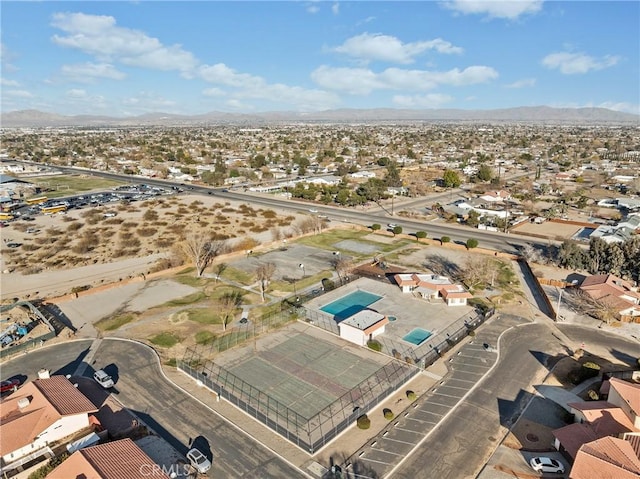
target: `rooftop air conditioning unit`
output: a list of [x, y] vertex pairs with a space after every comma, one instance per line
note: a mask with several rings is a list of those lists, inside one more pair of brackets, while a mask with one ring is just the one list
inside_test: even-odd
[[18, 400], [17, 404], [19, 408], [19, 409], [23, 409], [27, 407], [30, 403], [30, 399], [27, 397], [23, 397]]

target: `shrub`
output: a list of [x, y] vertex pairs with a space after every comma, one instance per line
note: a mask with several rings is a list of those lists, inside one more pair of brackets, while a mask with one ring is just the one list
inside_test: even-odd
[[357, 425], [359, 429], [361, 429], [365, 430], [370, 428], [371, 422], [367, 415], [366, 414], [359, 417], [358, 417], [357, 421]]
[[44, 479], [50, 473], [58, 466], [69, 457], [69, 453], [64, 453], [59, 456], [51, 458], [46, 465], [39, 468], [30, 474], [29, 473], [28, 479]]
[[440, 239], [441, 243], [449, 243], [451, 240], [451, 238], [447, 236], [442, 236]]
[[415, 391], [409, 390], [406, 393], [407, 399], [411, 401], [415, 401], [417, 398]]
[[427, 233], [424, 231], [419, 231], [415, 233], [417, 239], [423, 239], [427, 237]]
[[381, 225], [379, 224], [373, 224], [372, 223], [371, 228], [373, 231], [377, 231], [381, 229]]
[[594, 390], [589, 390], [587, 394], [589, 399], [594, 401], [598, 401], [599, 399], [599, 394]]
[[383, 411], [384, 418], [388, 420], [388, 421], [392, 420], [395, 416], [391, 409], [385, 408]]
[[382, 346], [381, 343], [376, 340], [371, 340], [367, 342], [367, 346], [371, 349], [375, 351], [379, 352], [382, 350]]
[[472, 249], [477, 247], [479, 243], [478, 244], [478, 240], [472, 238], [467, 240], [466, 245], [467, 249]]

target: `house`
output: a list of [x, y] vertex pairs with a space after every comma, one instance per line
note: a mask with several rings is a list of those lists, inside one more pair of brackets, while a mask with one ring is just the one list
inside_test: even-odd
[[393, 276], [396, 283], [401, 289], [403, 293], [417, 293], [424, 299], [430, 300], [442, 297], [448, 306], [463, 305], [467, 305], [467, 300], [473, 297], [463, 286], [459, 285], [453, 284], [449, 278], [434, 274], [400, 273]]
[[170, 476], [129, 438], [84, 448], [75, 452], [45, 477], [49, 479], [141, 479], [147, 477], [162, 479], [169, 479]]
[[492, 191], [487, 192], [478, 198], [484, 201], [492, 203], [497, 202], [503, 202], [506, 200], [510, 200], [511, 196], [509, 192], [504, 190], [498, 190]]
[[[607, 442], [598, 442], [604, 438], [631, 438], [637, 453], [640, 452], [640, 420], [639, 416], [640, 408], [640, 385], [613, 377], [606, 382], [608, 387], [602, 389], [608, 391], [607, 400], [567, 403], [574, 416], [574, 423], [553, 431], [555, 439], [554, 445], [556, 449], [566, 454], [578, 464], [581, 453], [584, 460], [591, 460], [583, 453], [588, 452], [587, 456], [592, 456], [599, 446]], [[580, 475], [575, 478], [587, 479], [596, 476]], [[575, 477], [572, 470], [571, 478]], [[623, 477], [614, 475], [612, 477]]]
[[64, 376], [53, 376], [45, 379], [38, 379], [26, 384], [22, 388], [0, 401], [0, 451], [2, 472], [13, 470], [25, 463], [43, 456], [52, 455], [51, 444], [64, 444], [65, 439], [71, 439], [73, 435], [91, 428], [98, 423], [93, 414], [99, 409]]
[[365, 309], [340, 322], [338, 325], [341, 337], [360, 346], [365, 346], [368, 341], [372, 340], [377, 336], [384, 333], [386, 324], [390, 321], [385, 315], [369, 309]]
[[629, 321], [640, 322], [640, 294], [637, 287], [632, 286], [629, 282], [610, 274], [602, 274], [587, 277], [580, 286], [580, 289], [596, 300], [607, 304], [614, 307], [619, 317], [623, 321]]
[[633, 445], [630, 441], [613, 437], [604, 437], [583, 445], [579, 450], [577, 454], [569, 476], [572, 479], [601, 479], [605, 478], [620, 479], [640, 479], [640, 448]]

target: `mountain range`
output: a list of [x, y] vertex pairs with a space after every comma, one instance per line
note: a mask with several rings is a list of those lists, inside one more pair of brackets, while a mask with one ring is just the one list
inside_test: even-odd
[[631, 124], [640, 125], [640, 115], [631, 114], [602, 108], [556, 108], [544, 106], [486, 110], [440, 109], [421, 110], [401, 109], [339, 109], [305, 113], [288, 111], [253, 113], [249, 114], [220, 112], [215, 111], [199, 115], [181, 115], [157, 112], [137, 116], [119, 117], [85, 115], [67, 116], [35, 110], [24, 110], [1, 113], [0, 118], [0, 126], [4, 128], [25, 127], [106, 127], [121, 126], [125, 127], [138, 126], [200, 126], [226, 124], [245, 125], [259, 125], [283, 123], [380, 123], [411, 122], [536, 123], [588, 125], [601, 124]]

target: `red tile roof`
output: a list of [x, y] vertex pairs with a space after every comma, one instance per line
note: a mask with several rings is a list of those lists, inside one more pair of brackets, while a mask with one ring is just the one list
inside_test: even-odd
[[86, 412], [95, 412], [99, 409], [64, 376], [58, 375], [47, 379], [40, 379], [33, 381], [34, 385], [38, 388], [52, 406], [63, 416], [78, 414]]
[[147, 479], [151, 477], [159, 479], [169, 479], [168, 475], [164, 473], [160, 467], [130, 439], [124, 439], [82, 449], [76, 452], [48, 475], [46, 479], [68, 479], [82, 477], [89, 479]]
[[635, 453], [631, 445], [627, 441], [612, 437], [605, 437], [584, 445], [580, 448], [570, 474], [570, 479], [640, 479], [640, 460]]
[[640, 385], [631, 383], [617, 378], [611, 378], [609, 382], [610, 384], [610, 389], [615, 389], [618, 394], [624, 399], [636, 416], [640, 415]]

